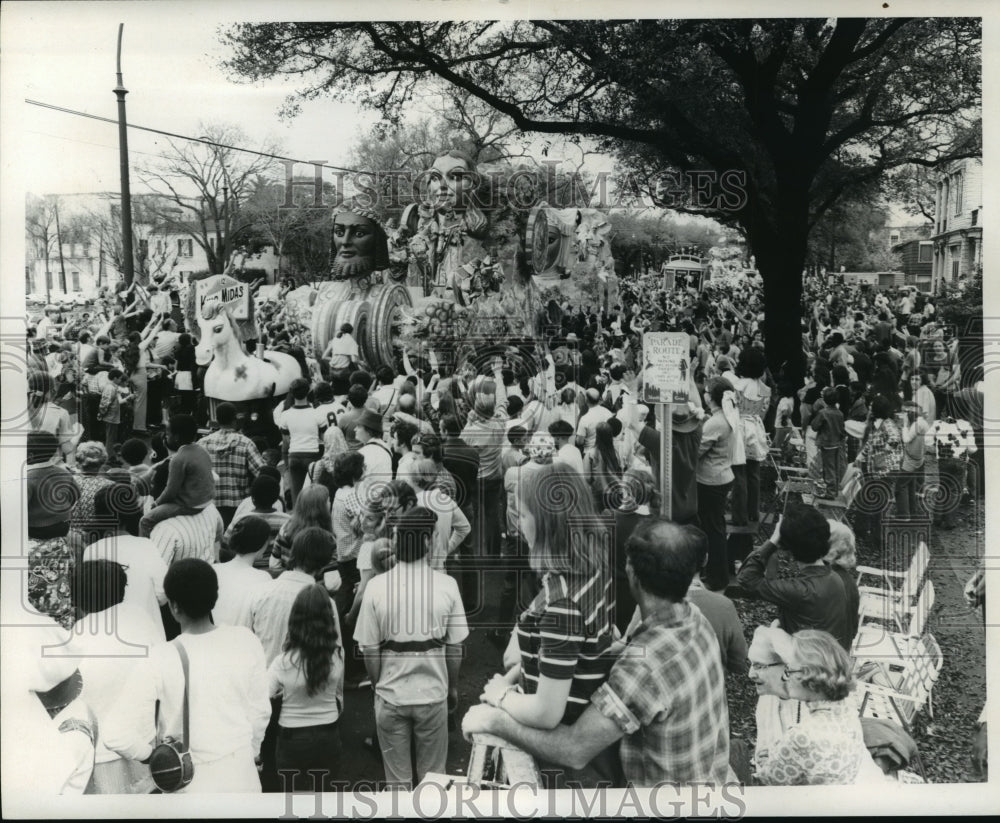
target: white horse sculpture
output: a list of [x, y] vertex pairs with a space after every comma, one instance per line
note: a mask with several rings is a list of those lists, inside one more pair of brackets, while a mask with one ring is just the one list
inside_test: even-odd
[[287, 393], [293, 380], [303, 376], [299, 363], [291, 355], [266, 350], [262, 359], [246, 352], [230, 311], [222, 303], [212, 303], [205, 307], [203, 315], [199, 317], [200, 337], [196, 352], [197, 363], [203, 366], [208, 365], [204, 380], [204, 390], [207, 397], [223, 401], [236, 402], [264, 398]]

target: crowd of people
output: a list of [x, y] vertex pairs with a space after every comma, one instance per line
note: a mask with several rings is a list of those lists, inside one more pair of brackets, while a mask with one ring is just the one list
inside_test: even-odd
[[[904, 730], [859, 718], [850, 648], [859, 623], [854, 539], [878, 546], [885, 512], [954, 526], [964, 495], [981, 494], [982, 376], [961, 373], [955, 335], [936, 323], [932, 299], [908, 294], [891, 303], [885, 294], [808, 280], [802, 341], [809, 379], [796, 387], [788, 363], [769, 364], [764, 352], [762, 300], [757, 281], [663, 291], [623, 281], [620, 304], [607, 311], [550, 302], [544, 339], [525, 357], [524, 345], [457, 374], [403, 358], [397, 368], [363, 362], [348, 325], [317, 360], [280, 303], [259, 313], [260, 339], [301, 359], [303, 375], [265, 418], [220, 402], [209, 422], [192, 341], [161, 292], [134, 290], [110, 297], [70, 330], [51, 322], [34, 328], [29, 384], [27, 601], [51, 631], [77, 650], [59, 665], [38, 658], [26, 691], [37, 696], [60, 734], [38, 737], [61, 749], [62, 793], [150, 792], [148, 759], [156, 742], [179, 734], [184, 691], [190, 696], [191, 793], [333, 788], [342, 768], [341, 719], [352, 701], [375, 701], [371, 746], [381, 757], [387, 783], [410, 787], [446, 768], [449, 726], [501, 736], [534, 755], [549, 787], [741, 780], [766, 785], [863, 783], [891, 779], [912, 761], [915, 746]], [[672, 407], [672, 477], [664, 491], [660, 468], [662, 421], [642, 399], [642, 335], [663, 329], [690, 335], [690, 402]], [[768, 541], [747, 554], [731, 532], [759, 524], [764, 497], [762, 466], [778, 448], [800, 448], [818, 491], [814, 505], [790, 505]], [[471, 630], [484, 631], [503, 653], [504, 665], [461, 719], [457, 714], [464, 647]], [[730, 733], [725, 673], [748, 675], [758, 689], [757, 740], [749, 753]], [[878, 511], [858, 506], [853, 528], [827, 521], [821, 500], [864, 494], [866, 485], [885, 491]], [[776, 605], [776, 625], [756, 629], [749, 650], [734, 598], [738, 592]], [[149, 645], [148, 657], [97, 653], [120, 646]], [[488, 575], [502, 575], [498, 604], [486, 596]], [[661, 491], [671, 495], [671, 520], [659, 516]]]

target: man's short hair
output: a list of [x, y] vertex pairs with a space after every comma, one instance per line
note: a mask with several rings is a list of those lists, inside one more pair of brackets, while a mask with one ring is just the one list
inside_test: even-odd
[[363, 370], [354, 371], [350, 376], [349, 381], [351, 385], [361, 385], [366, 391], [370, 390], [374, 380], [373, 375]]
[[141, 464], [146, 458], [149, 452], [149, 446], [142, 440], [138, 438], [130, 438], [122, 444], [119, 454], [123, 461], [130, 466], [135, 466]]
[[707, 552], [707, 539], [703, 531], [693, 526], [683, 526], [658, 518], [649, 518], [643, 520], [626, 542], [626, 554], [642, 590], [674, 602], [680, 602], [685, 598], [694, 575], [700, 570]]
[[333, 535], [328, 531], [320, 527], [307, 527], [299, 532], [293, 540], [290, 555], [290, 568], [300, 570], [308, 574], [315, 575], [329, 564], [334, 555], [335, 547], [335, 541]]
[[139, 535], [139, 523], [143, 515], [143, 500], [136, 488], [130, 484], [119, 483], [112, 485], [105, 486], [98, 490], [94, 498], [94, 515], [97, 520], [117, 525], [133, 535]]
[[525, 446], [530, 436], [526, 428], [519, 425], [514, 425], [507, 432], [507, 438], [509, 443], [516, 448], [521, 448]]
[[169, 420], [169, 428], [172, 435], [182, 444], [187, 444], [194, 443], [198, 438], [198, 428], [196, 420], [193, 416], [185, 414], [173, 415]]
[[557, 420], [549, 425], [548, 430], [550, 435], [554, 438], [561, 438], [570, 437], [573, 435], [574, 431], [572, 424], [565, 420]]
[[[272, 509], [280, 494], [280, 473], [277, 469], [272, 467], [263, 466], [251, 485], [250, 496], [256, 509]], [[279, 475], [277, 479], [270, 472], [265, 473], [265, 468]]]
[[163, 585], [166, 596], [187, 618], [200, 619], [208, 616], [216, 604], [218, 596], [218, 579], [215, 571], [210, 564], [200, 558], [183, 558], [172, 563], [165, 576]]
[[331, 402], [334, 398], [334, 394], [333, 387], [328, 382], [319, 382], [314, 389], [314, 396], [317, 402], [324, 404]]
[[420, 560], [428, 553], [437, 518], [434, 512], [421, 506], [415, 506], [402, 514], [394, 520], [397, 559], [401, 562], [414, 562]]
[[824, 557], [829, 549], [830, 529], [829, 522], [815, 507], [799, 504], [792, 504], [786, 510], [782, 518], [780, 530], [781, 547], [789, 550], [796, 561], [806, 563], [812, 563]]
[[412, 439], [419, 431], [418, 427], [414, 424], [403, 421], [398, 421], [392, 425], [392, 432], [399, 442], [407, 448], [412, 448]]
[[376, 377], [381, 385], [387, 385], [392, 383], [396, 376], [394, 371], [389, 365], [383, 365], [376, 370]]
[[103, 611], [122, 602], [124, 598], [127, 582], [127, 571], [122, 565], [107, 559], [87, 560], [76, 566], [71, 577], [71, 599], [75, 607], [85, 615]]
[[236, 406], [228, 402], [221, 402], [216, 408], [216, 420], [220, 426], [231, 426], [236, 422], [237, 412]]
[[260, 517], [254, 515], [250, 515], [242, 518], [233, 524], [230, 535], [229, 547], [236, 555], [243, 555], [254, 554], [259, 551], [265, 546], [271, 535], [271, 529], [267, 521]]
[[364, 406], [368, 398], [368, 391], [364, 386], [354, 383], [350, 388], [347, 394], [348, 400], [353, 407], [361, 409]]
[[308, 395], [310, 387], [309, 381], [303, 378], [297, 378], [292, 383], [290, 387], [290, 393], [295, 400], [300, 400], [305, 399]]

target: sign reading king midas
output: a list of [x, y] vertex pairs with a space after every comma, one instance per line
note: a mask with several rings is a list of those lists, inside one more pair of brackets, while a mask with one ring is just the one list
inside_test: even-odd
[[234, 319], [241, 320], [247, 320], [250, 316], [250, 286], [227, 275], [221, 274], [196, 282], [196, 305], [199, 316], [204, 316], [204, 309], [211, 303], [221, 303], [229, 307]]

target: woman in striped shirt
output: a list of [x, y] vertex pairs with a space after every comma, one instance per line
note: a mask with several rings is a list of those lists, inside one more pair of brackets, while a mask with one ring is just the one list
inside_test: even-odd
[[[529, 564], [540, 580], [539, 592], [518, 621], [515, 634], [521, 662], [504, 675], [496, 675], [485, 687], [481, 700], [508, 712], [518, 722], [540, 729], [553, 729], [560, 723], [573, 724], [587, 707], [592, 693], [605, 681], [616, 656], [612, 650], [611, 596], [609, 564], [611, 534], [594, 508], [591, 492], [575, 469], [554, 462], [527, 476], [520, 490], [519, 511], [520, 531], [529, 547]], [[595, 760], [583, 772], [573, 773], [558, 767], [566, 786], [573, 782], [588, 785], [599, 779], [617, 778], [617, 745]], [[563, 788], [563, 781], [547, 788]]]

